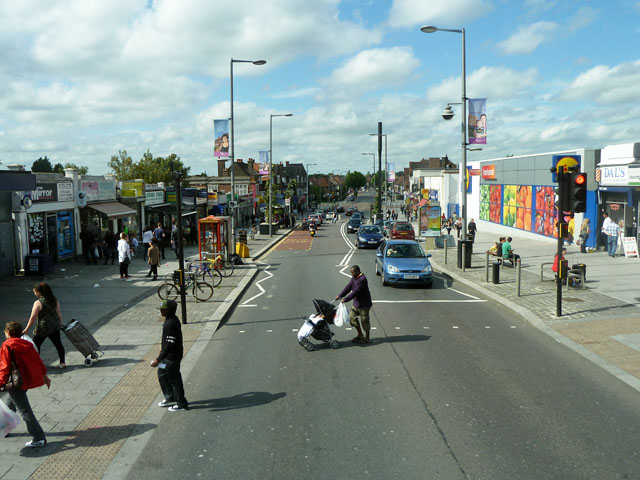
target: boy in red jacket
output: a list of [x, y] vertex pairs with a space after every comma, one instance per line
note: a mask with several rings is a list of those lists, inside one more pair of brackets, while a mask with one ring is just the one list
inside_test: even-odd
[[3, 390], [10, 376], [13, 356], [17, 365], [23, 384], [17, 389], [8, 390], [11, 401], [7, 405], [14, 413], [18, 409], [33, 439], [24, 445], [29, 448], [45, 446], [47, 442], [44, 432], [32, 410], [27, 395], [27, 390], [40, 387], [45, 384], [50, 387], [51, 382], [46, 373], [46, 368], [33, 344], [26, 340], [21, 339], [23, 328], [19, 322], [7, 322], [4, 331], [6, 340], [0, 348], [0, 390]]

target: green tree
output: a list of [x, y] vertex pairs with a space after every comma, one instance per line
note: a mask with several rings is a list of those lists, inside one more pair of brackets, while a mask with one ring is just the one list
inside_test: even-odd
[[361, 173], [357, 171], [352, 172], [348, 172], [345, 178], [345, 186], [348, 190], [350, 188], [357, 192], [361, 187], [366, 186], [366, 177]]
[[52, 171], [55, 173], [64, 174], [64, 167], [61, 163], [57, 163], [53, 166]]
[[155, 157], [147, 150], [138, 162], [134, 162], [125, 150], [119, 152], [118, 156], [112, 156], [109, 165], [117, 180], [124, 180], [141, 179], [148, 183], [153, 183], [164, 182], [169, 185], [174, 182], [172, 171], [180, 171], [185, 179], [189, 175], [190, 167], [186, 167], [177, 155], [173, 153], [166, 157]]
[[41, 157], [32, 164], [31, 171], [34, 172], [53, 172], [53, 167], [50, 161], [47, 156], [43, 156], [45, 157]]
[[64, 168], [67, 169], [72, 168], [76, 170], [77, 170], [79, 175], [83, 176], [88, 174], [88, 167], [86, 166], [79, 166], [73, 163], [65, 163]]
[[117, 156], [113, 155], [110, 160], [108, 164], [109, 167], [115, 176], [117, 180], [122, 180], [136, 178], [131, 175], [133, 169], [134, 163], [131, 157], [127, 154], [126, 150], [121, 150], [123, 151], [119, 151]]

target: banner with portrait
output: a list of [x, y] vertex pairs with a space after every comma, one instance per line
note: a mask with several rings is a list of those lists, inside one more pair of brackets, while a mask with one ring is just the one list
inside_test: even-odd
[[395, 163], [388, 163], [387, 170], [387, 182], [394, 183], [395, 181]]
[[214, 120], [214, 134], [215, 138], [214, 149], [214, 157], [229, 157], [229, 145], [230, 141], [229, 132], [229, 119], [223, 119], [221, 120]]
[[259, 151], [259, 174], [262, 175], [269, 175], [269, 151]]
[[468, 99], [469, 112], [468, 117], [468, 130], [469, 144], [486, 144], [487, 130], [486, 98], [480, 99]]

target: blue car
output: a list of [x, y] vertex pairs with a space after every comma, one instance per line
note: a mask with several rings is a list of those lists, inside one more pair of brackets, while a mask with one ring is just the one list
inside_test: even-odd
[[433, 284], [433, 270], [429, 260], [432, 254], [426, 254], [417, 241], [413, 240], [387, 240], [381, 245], [376, 253], [375, 267], [376, 275], [381, 275], [382, 285], [385, 286], [392, 284], [420, 284], [430, 289]]
[[356, 246], [358, 249], [361, 248], [373, 247], [377, 248], [384, 240], [384, 236], [381, 230], [378, 226], [374, 225], [361, 225], [356, 234]]

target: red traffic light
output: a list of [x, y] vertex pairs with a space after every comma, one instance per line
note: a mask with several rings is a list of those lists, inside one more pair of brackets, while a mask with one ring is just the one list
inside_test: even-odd
[[579, 174], [574, 176], [574, 183], [577, 185], [582, 185], [586, 183], [586, 176], [583, 174]]

